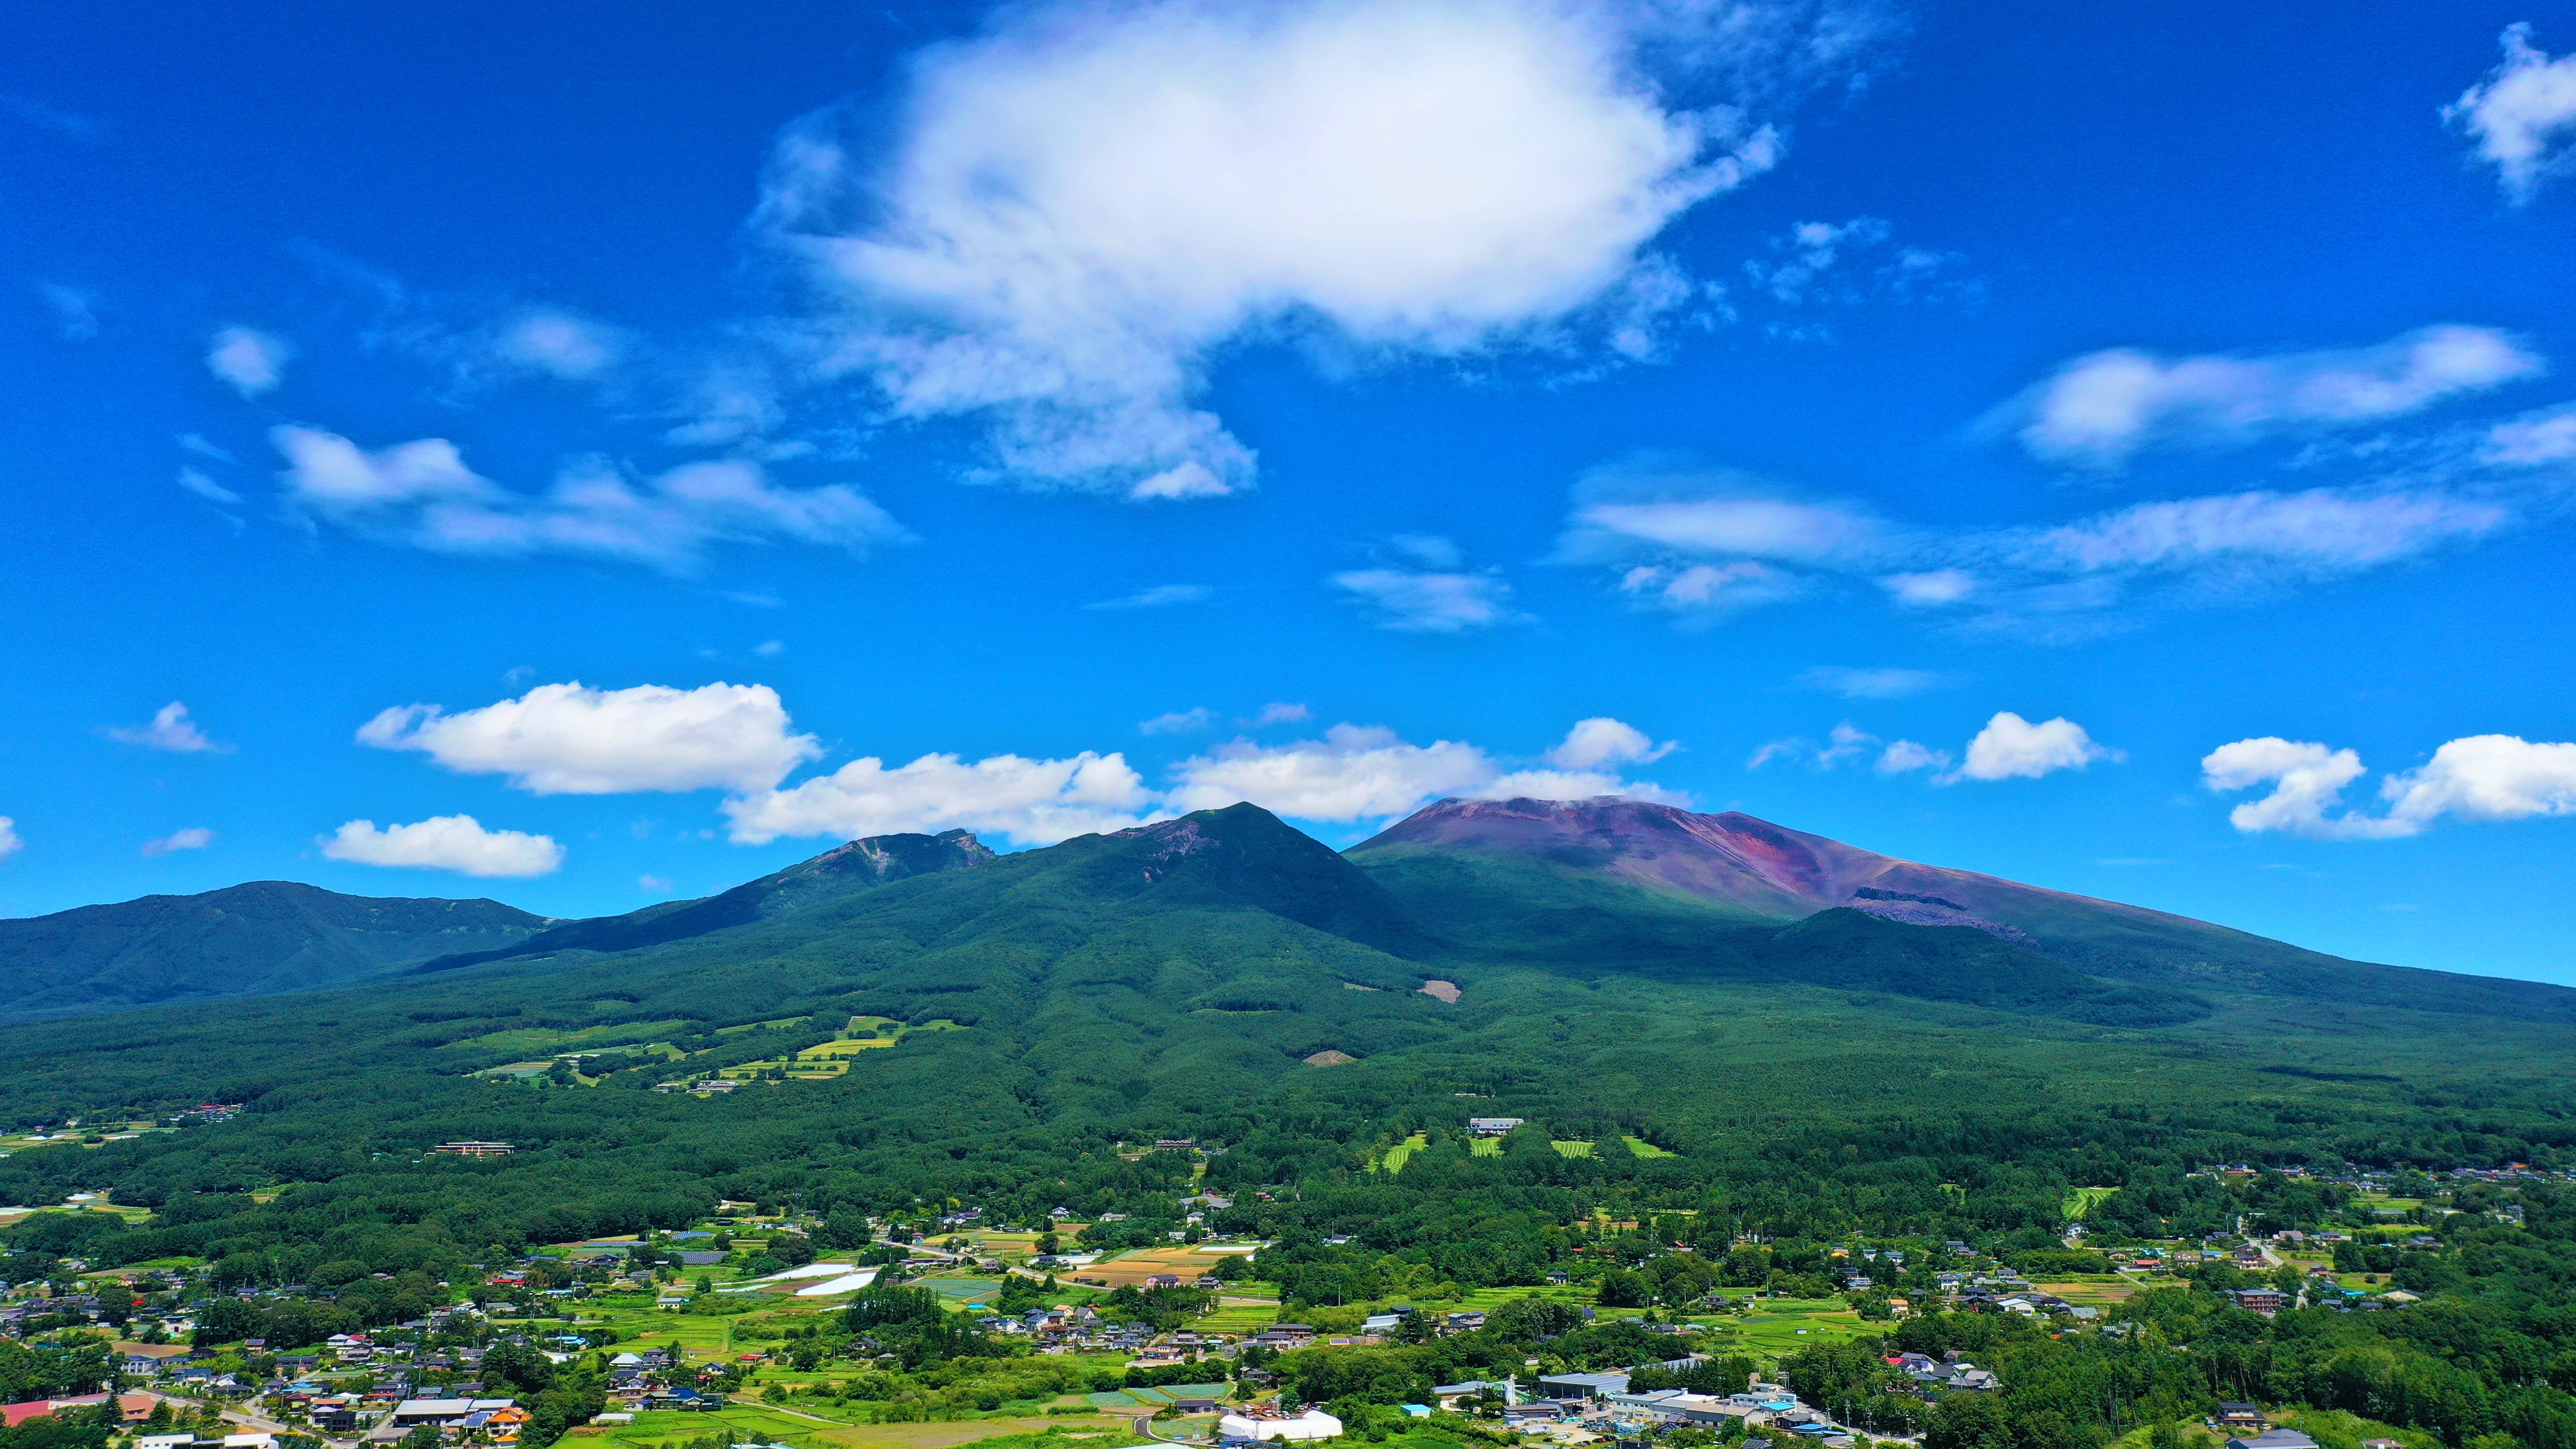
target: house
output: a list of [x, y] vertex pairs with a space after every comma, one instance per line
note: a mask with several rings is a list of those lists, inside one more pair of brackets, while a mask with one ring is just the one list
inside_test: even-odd
[[2272, 1428], [2248, 1438], [2237, 1440], [2233, 1449], [2317, 1449], [2316, 1441], [2303, 1433], [2285, 1428]]
[[1144, 1281], [1143, 1286], [1148, 1289], [1165, 1288], [1176, 1288], [1181, 1286], [1181, 1280], [1177, 1274], [1150, 1274]]
[[192, 1357], [196, 1351], [186, 1346], [173, 1344], [146, 1344], [135, 1342], [118, 1342], [112, 1347], [122, 1359], [125, 1372], [136, 1375], [152, 1375], [163, 1371], [165, 1367], [173, 1368]]
[[1542, 1396], [1554, 1398], [1571, 1398], [1589, 1401], [1598, 1400], [1610, 1395], [1627, 1393], [1631, 1375], [1624, 1372], [1603, 1373], [1568, 1373], [1544, 1376], [1537, 1381]]
[[1447, 1385], [1435, 1385], [1432, 1395], [1442, 1408], [1454, 1410], [1459, 1400], [1480, 1397], [1489, 1390], [1499, 1395], [1509, 1395], [1513, 1392], [1510, 1385], [1497, 1381], [1471, 1380]]
[[2213, 1418], [2222, 1427], [2260, 1429], [2267, 1426], [2268, 1421], [2256, 1404], [2238, 1402], [2221, 1402]]
[[[72, 1397], [34, 1400], [0, 1406], [0, 1425], [13, 1428], [27, 1420], [76, 1408], [94, 1408], [107, 1403], [109, 1395], [101, 1393]], [[117, 1396], [118, 1418], [122, 1423], [139, 1423], [147, 1419], [153, 1406], [158, 1400], [151, 1394], [136, 1393]]]
[[488, 1413], [513, 1407], [515, 1401], [508, 1398], [460, 1399], [418, 1399], [402, 1401], [396, 1405], [391, 1421], [394, 1426], [441, 1425], [458, 1423], [478, 1413]]
[[1471, 1134], [1478, 1136], [1502, 1136], [1523, 1124], [1524, 1119], [1513, 1117], [1469, 1118], [1467, 1126]]
[[1329, 1439], [1340, 1436], [1343, 1426], [1339, 1419], [1318, 1409], [1311, 1409], [1293, 1418], [1267, 1413], [1248, 1413], [1228, 1414], [1219, 1419], [1216, 1432], [1219, 1441], [1253, 1442], [1271, 1440], [1296, 1442]]

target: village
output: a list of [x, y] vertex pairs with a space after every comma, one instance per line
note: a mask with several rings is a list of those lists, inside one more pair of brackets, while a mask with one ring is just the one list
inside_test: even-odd
[[[1599, 1223], [1601, 1252], [1579, 1248], [1538, 1283], [1439, 1301], [1309, 1305], [1291, 1320], [1263, 1266], [1271, 1241], [1228, 1233], [1230, 1199], [1195, 1191], [1157, 1210], [1003, 1226], [971, 1206], [911, 1219], [868, 1219], [863, 1253], [819, 1249], [834, 1227], [791, 1206], [735, 1203], [693, 1228], [543, 1246], [483, 1267], [479, 1281], [438, 1283], [418, 1316], [323, 1334], [295, 1331], [397, 1275], [334, 1283], [224, 1283], [208, 1264], [176, 1262], [93, 1273], [75, 1259], [15, 1282], [0, 1306], [0, 1339], [95, 1352], [102, 1378], [90, 1391], [6, 1405], [10, 1426], [49, 1414], [112, 1413], [130, 1449], [433, 1449], [516, 1445], [546, 1405], [544, 1386], [583, 1376], [598, 1406], [549, 1432], [609, 1449], [679, 1449], [714, 1442], [847, 1449], [1040, 1436], [1093, 1449], [1152, 1440], [1222, 1445], [1348, 1437], [1344, 1420], [1296, 1392], [1304, 1361], [1479, 1335], [1506, 1305], [1550, 1304], [1563, 1325], [1502, 1374], [1441, 1383], [1384, 1408], [1391, 1420], [1495, 1441], [1561, 1445], [1723, 1442], [1758, 1449], [1800, 1438], [1834, 1448], [1917, 1441], [1882, 1414], [1805, 1400], [1779, 1379], [1777, 1366], [1801, 1349], [1882, 1333], [1922, 1312], [2007, 1315], [2065, 1334], [2123, 1335], [2125, 1298], [2221, 1266], [2254, 1284], [2223, 1290], [2232, 1307], [2264, 1319], [2296, 1307], [2387, 1313], [2421, 1300], [2367, 1269], [2361, 1245], [2383, 1254], [2439, 1249], [2441, 1210], [2358, 1178], [2352, 1225], [2128, 1246], [2101, 1256], [2103, 1271], [2032, 1277], [1963, 1239], [1844, 1243], [1819, 1250], [1820, 1292], [1785, 1281], [1645, 1305], [1619, 1301], [1618, 1274], [1706, 1256], [1682, 1244], [1637, 1244], [1633, 1224]], [[894, 1387], [911, 1363], [894, 1339], [841, 1329], [844, 1309], [899, 1285], [927, 1296], [943, 1320], [994, 1344], [997, 1362], [1043, 1365], [1045, 1372], [951, 1390]], [[1886, 1391], [1931, 1401], [2005, 1388], [1997, 1373], [1954, 1351], [1885, 1353]], [[2312, 1449], [2312, 1440], [2251, 1404], [2227, 1403], [2203, 1427], [2248, 1449]], [[1625, 1363], [1577, 1362], [1557, 1350], [1593, 1329], [1620, 1326], [1668, 1349]], [[2081, 1193], [2061, 1229], [2062, 1257], [2089, 1252]], [[225, 1332], [238, 1324], [284, 1324], [282, 1338]], [[1161, 1241], [1101, 1250], [1084, 1240], [1140, 1236]], [[2510, 1173], [2461, 1173], [2455, 1181], [2513, 1181]], [[490, 1154], [509, 1145], [475, 1142], [446, 1150]], [[116, 1211], [98, 1200], [63, 1211]]]

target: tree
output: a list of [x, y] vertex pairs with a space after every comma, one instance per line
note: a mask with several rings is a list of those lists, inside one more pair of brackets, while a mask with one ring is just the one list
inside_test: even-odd
[[2014, 1449], [2015, 1437], [2003, 1405], [1990, 1395], [1972, 1392], [1956, 1392], [1945, 1395], [1934, 1407], [1925, 1438], [1926, 1449]]
[[1614, 1269], [1604, 1275], [1598, 1288], [1598, 1301], [1603, 1307], [1644, 1307], [1646, 1292], [1645, 1282], [1638, 1274], [1621, 1269]]

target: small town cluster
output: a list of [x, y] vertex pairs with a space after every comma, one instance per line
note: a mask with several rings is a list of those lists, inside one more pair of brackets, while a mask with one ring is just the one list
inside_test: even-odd
[[[702, 1449], [743, 1443], [833, 1449], [1035, 1438], [1083, 1449], [1156, 1441], [1221, 1445], [1438, 1434], [1452, 1444], [1691, 1445], [2019, 1449], [1962, 1437], [1979, 1400], [2009, 1396], [2016, 1344], [2139, 1345], [2171, 1335], [2175, 1312], [2263, 1325], [2289, 1314], [2398, 1313], [2423, 1303], [2469, 1224], [2511, 1230], [2524, 1219], [2511, 1189], [2555, 1179], [2520, 1167], [2397, 1179], [2221, 1166], [2205, 1172], [2224, 1181], [2335, 1188], [2336, 1220], [2150, 1242], [2087, 1221], [2102, 1199], [2078, 1192], [2058, 1227], [2034, 1237], [1799, 1240], [1745, 1233], [1708, 1245], [1673, 1235], [1686, 1218], [1600, 1215], [1564, 1235], [1562, 1256], [1521, 1284], [1464, 1291], [1411, 1275], [1412, 1292], [1349, 1291], [1409, 1268], [1359, 1235], [1257, 1231], [1273, 1204], [1198, 1189], [1147, 1210], [1002, 1222], [955, 1201], [909, 1215], [817, 1214], [787, 1203], [734, 1202], [689, 1227], [531, 1247], [451, 1276], [245, 1254], [104, 1268], [46, 1251], [90, 1214], [137, 1212], [99, 1197], [6, 1214], [8, 1295], [0, 1303], [0, 1386], [32, 1391], [4, 1409], [10, 1432], [63, 1426], [62, 1444], [155, 1449], [499, 1449], [598, 1438], [602, 1449]], [[2396, 1437], [2313, 1436], [2293, 1415], [2204, 1389], [2192, 1430], [2233, 1449], [2427, 1449]], [[432, 1149], [461, 1157], [507, 1156], [511, 1144], [466, 1140]], [[1176, 1139], [1137, 1150], [1205, 1157], [1207, 1149]]]

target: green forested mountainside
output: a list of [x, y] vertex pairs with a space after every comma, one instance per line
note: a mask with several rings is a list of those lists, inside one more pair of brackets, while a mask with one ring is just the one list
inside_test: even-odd
[[856, 841], [703, 900], [666, 903], [624, 915], [566, 923], [504, 947], [444, 955], [422, 966], [423, 970], [453, 969], [511, 956], [539, 955], [571, 950], [622, 951], [679, 941], [746, 924], [839, 895], [942, 870], [968, 868], [994, 860], [994, 854], [966, 831], [954, 830], [936, 836], [896, 835]]
[[[0, 1122], [246, 1102], [235, 1122], [0, 1161], [0, 1200], [39, 1201], [106, 1184], [133, 1202], [299, 1181], [477, 1223], [463, 1235], [506, 1234], [533, 1213], [613, 1221], [822, 1174], [838, 1193], [904, 1195], [1041, 1183], [1121, 1137], [1194, 1136], [1241, 1144], [1221, 1172], [1294, 1176], [1337, 1167], [1397, 1119], [1478, 1111], [1628, 1130], [1732, 1171], [1786, 1154], [2064, 1159], [2050, 1171], [2077, 1182], [2146, 1144], [2163, 1160], [2284, 1150], [2427, 1162], [2548, 1153], [2572, 1138], [2562, 1084], [2576, 1035], [2550, 1022], [2314, 1002], [2286, 1014], [2278, 997], [2227, 990], [2135, 998], [1981, 931], [1899, 924], [1839, 910], [1790, 927], [1717, 920], [1704, 939], [1709, 968], [1446, 939], [1443, 918], [1418, 922], [1369, 874], [1257, 809], [1240, 807], [817, 899], [752, 923], [636, 950], [507, 959], [317, 992], [0, 1027]], [[710, 1100], [650, 1092], [657, 1083], [827, 1041], [852, 1016], [962, 1025], [860, 1055], [843, 1078], [765, 1086]], [[542, 1091], [469, 1073], [574, 1049], [632, 1051], [584, 1066], [597, 1084]], [[518, 1142], [530, 1150], [490, 1167], [413, 1160], [425, 1145], [462, 1136]], [[1434, 978], [1461, 988], [1454, 1004], [1416, 989]]]
[[179, 1000], [301, 990], [343, 982], [437, 956], [515, 945], [551, 924], [546, 919], [490, 900], [383, 899], [348, 896], [297, 883], [268, 880], [190, 896], [150, 896], [118, 904], [83, 907], [37, 918], [0, 920], [0, 1019], [108, 1009]]

